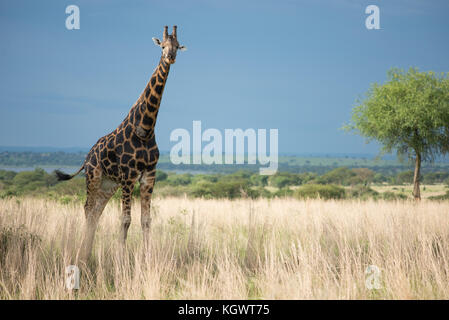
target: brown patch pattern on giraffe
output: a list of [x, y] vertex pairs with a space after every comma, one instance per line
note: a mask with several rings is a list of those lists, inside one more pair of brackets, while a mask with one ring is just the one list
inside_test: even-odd
[[86, 175], [94, 177], [94, 169], [100, 165], [103, 175], [116, 182], [122, 184], [132, 185], [139, 177], [144, 170], [154, 170], [159, 158], [159, 152], [155, 138], [154, 129], [163, 92], [170, 66], [161, 59], [158, 67], [153, 74], [146, 88], [140, 97], [131, 109], [128, 115], [120, 125], [111, 133], [99, 139], [92, 148], [87, 156], [85, 165]]

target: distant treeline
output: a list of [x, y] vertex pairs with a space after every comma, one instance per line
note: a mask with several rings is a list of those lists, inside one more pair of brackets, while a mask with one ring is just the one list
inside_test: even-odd
[[[353, 168], [368, 168], [374, 172], [389, 176], [397, 174], [400, 172], [413, 169], [412, 165], [406, 162], [400, 163], [394, 160], [378, 160], [366, 158], [359, 158], [346, 156], [337, 158], [329, 157], [309, 157], [279, 156], [278, 170], [281, 172], [300, 173], [315, 173], [321, 175], [334, 169], [342, 167]], [[85, 159], [86, 153], [82, 152], [75, 153], [59, 152], [47, 152], [43, 153], [35, 152], [0, 152], [0, 166], [9, 167], [44, 167], [48, 166], [65, 167], [76, 167], [81, 166]], [[165, 171], [190, 172], [199, 173], [203, 172], [208, 173], [225, 173], [229, 174], [238, 171], [244, 170], [252, 172], [259, 172], [259, 165], [251, 165], [247, 164], [239, 165], [235, 164], [231, 165], [176, 165], [172, 164], [168, 154], [162, 154], [158, 164], [158, 169]], [[440, 162], [424, 165], [422, 172], [440, 172], [449, 171], [449, 163], [445, 162]]]
[[32, 152], [9, 152], [5, 151], [0, 153], [0, 166], [22, 167], [45, 166], [79, 166], [83, 163], [87, 153], [80, 152], [76, 153], [56, 152], [48, 152], [44, 153]]

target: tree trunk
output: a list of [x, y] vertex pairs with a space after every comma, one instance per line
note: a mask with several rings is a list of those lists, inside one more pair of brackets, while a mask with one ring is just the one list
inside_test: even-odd
[[416, 152], [415, 166], [414, 175], [414, 188], [413, 193], [414, 199], [418, 201], [421, 200], [420, 189], [420, 179], [421, 159], [421, 154], [418, 152]]

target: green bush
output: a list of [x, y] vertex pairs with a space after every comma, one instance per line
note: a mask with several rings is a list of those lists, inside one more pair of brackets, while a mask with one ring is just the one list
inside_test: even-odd
[[194, 174], [191, 180], [191, 183], [194, 184], [198, 183], [202, 181], [212, 182], [216, 182], [219, 180], [220, 176], [221, 175], [213, 174], [196, 174], [195, 176]]
[[0, 191], [0, 199], [2, 199], [17, 196], [19, 195], [16, 190], [12, 189], [8, 189]]
[[183, 185], [187, 185], [191, 183], [192, 179], [192, 175], [187, 173], [188, 174], [177, 174], [169, 175], [167, 179], [168, 184], [174, 186]]
[[312, 181], [317, 178], [317, 174], [313, 172], [307, 172], [299, 174], [298, 175], [302, 183], [303, 184], [308, 183]]
[[253, 186], [257, 186], [264, 187], [268, 185], [268, 176], [266, 175], [254, 174], [250, 177], [250, 181]]
[[449, 189], [444, 195], [432, 196], [431, 196], [427, 199], [432, 200], [449, 200]]
[[278, 197], [289, 197], [294, 195], [294, 191], [287, 187], [277, 190], [273, 195], [273, 196]]
[[383, 183], [388, 181], [388, 178], [384, 175], [380, 173], [376, 173], [373, 178], [372, 182], [377, 183]]
[[191, 188], [189, 194], [195, 197], [202, 197], [208, 199], [212, 198], [213, 196], [214, 190], [214, 184], [211, 182], [203, 180], [197, 183], [192, 187]]
[[16, 175], [17, 173], [13, 171], [1, 170], [0, 171], [0, 181], [5, 182], [11, 182]]
[[0, 196], [1, 198], [14, 195], [21, 195], [30, 194], [43, 193], [50, 187], [54, 185], [58, 182], [56, 176], [47, 173], [42, 169], [38, 168], [33, 171], [25, 171], [17, 173], [13, 173], [6, 171], [2, 171], [0, 174], [0, 180], [2, 184], [2, 190]]
[[381, 199], [386, 200], [403, 200], [407, 199], [407, 196], [403, 194], [399, 193], [399, 194], [389, 191], [387, 191], [380, 194]]
[[283, 188], [289, 186], [294, 186], [301, 185], [302, 181], [300, 175], [286, 172], [279, 172], [274, 175], [270, 176], [269, 181], [270, 186], [273, 186], [279, 188]]
[[422, 183], [427, 184], [432, 184], [443, 183], [447, 180], [445, 179], [449, 179], [449, 172], [430, 172], [425, 174], [424, 174], [422, 178]]
[[349, 169], [345, 167], [340, 167], [342, 168], [337, 168], [330, 171], [324, 174], [316, 179], [316, 183], [321, 184], [332, 184], [349, 185], [350, 183], [350, 179], [356, 176], [356, 173]]
[[311, 198], [332, 199], [343, 199], [345, 196], [345, 189], [341, 187], [334, 185], [307, 184], [302, 186], [295, 190], [294, 195], [295, 197], [300, 199]]
[[156, 187], [154, 189], [153, 198], [156, 197], [180, 197], [191, 194], [190, 193], [190, 186], [171, 186], [169, 185], [161, 186], [157, 184], [156, 183]]
[[271, 198], [273, 197], [273, 195], [269, 190], [265, 189], [265, 187], [260, 186], [253, 189], [252, 188], [253, 196], [254, 197]]
[[157, 170], [156, 173], [156, 181], [163, 181], [167, 179], [168, 175], [168, 174], [160, 170]]
[[251, 189], [247, 181], [243, 180], [236, 180], [234, 181], [219, 181], [215, 183], [204, 181], [199, 182], [191, 187], [190, 194], [195, 197], [214, 198], [227, 198], [231, 199], [248, 196], [253, 198], [258, 196], [260, 194], [255, 190]]
[[59, 195], [78, 195], [85, 194], [86, 192], [86, 185], [85, 178], [83, 177], [76, 177], [70, 180], [64, 181], [63, 181], [55, 185], [50, 187], [48, 191], [53, 192]]
[[47, 187], [54, 185], [58, 182], [56, 177], [47, 173], [42, 169], [37, 168], [33, 171], [25, 171], [17, 173], [12, 180], [12, 183], [18, 193], [23, 193], [35, 190], [40, 188]]
[[[414, 172], [412, 171], [406, 171], [398, 173], [394, 179], [394, 183], [399, 184], [410, 184], [413, 182]], [[422, 182], [422, 179], [421, 180]]]
[[348, 191], [350, 197], [365, 200], [371, 198], [377, 198], [379, 194], [378, 192], [365, 185], [357, 185], [353, 187]]

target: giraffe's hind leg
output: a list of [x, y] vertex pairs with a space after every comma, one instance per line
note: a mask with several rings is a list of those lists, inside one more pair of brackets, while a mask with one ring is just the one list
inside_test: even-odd
[[147, 171], [143, 173], [140, 182], [141, 207], [141, 225], [143, 234], [144, 246], [148, 246], [149, 242], [149, 235], [152, 217], [151, 216], [150, 211], [153, 188], [155, 183], [156, 169], [154, 168], [153, 170]]
[[91, 254], [94, 239], [99, 219], [107, 203], [111, 197], [116, 191], [119, 185], [102, 176], [100, 169], [96, 169], [86, 172], [87, 196], [85, 207], [85, 214], [86, 218], [85, 233], [82, 244], [81, 251], [81, 261], [87, 262]]
[[122, 218], [120, 234], [120, 238], [122, 245], [125, 245], [127, 237], [129, 227], [131, 223], [131, 206], [132, 194], [134, 189], [135, 181], [128, 180], [128, 183], [124, 182], [122, 184]]

